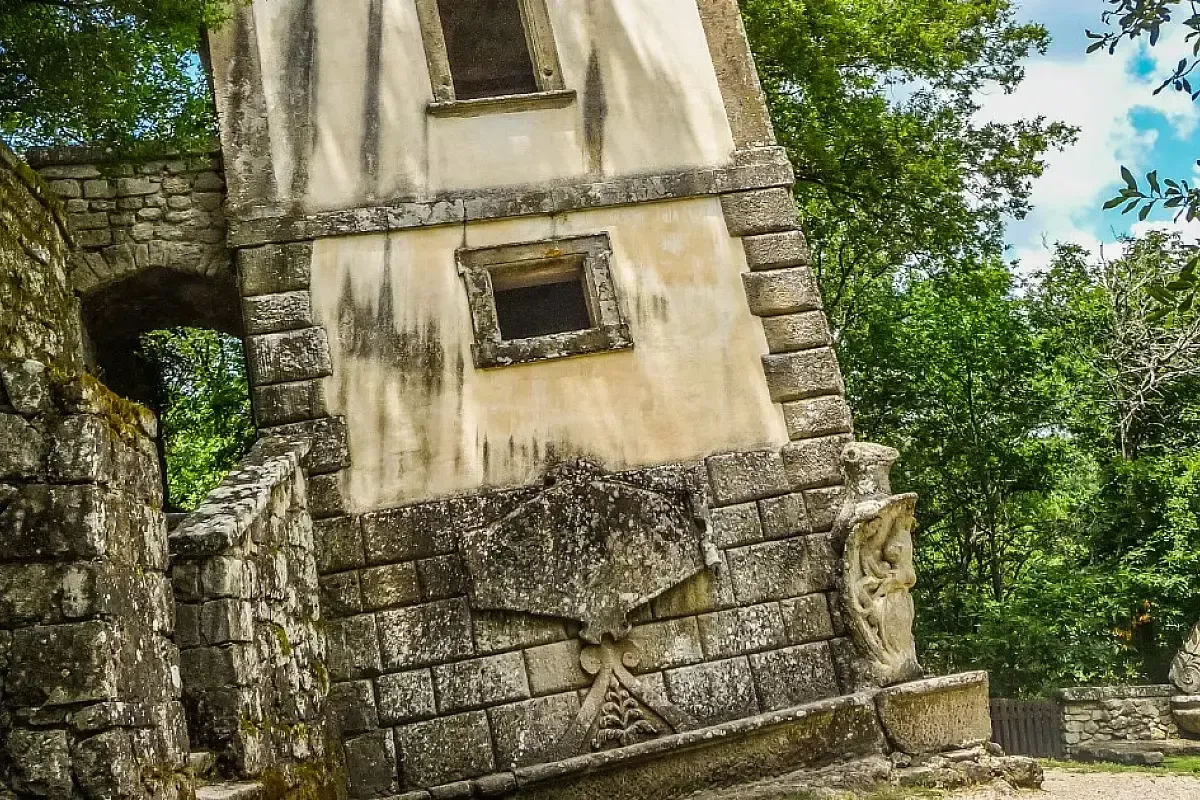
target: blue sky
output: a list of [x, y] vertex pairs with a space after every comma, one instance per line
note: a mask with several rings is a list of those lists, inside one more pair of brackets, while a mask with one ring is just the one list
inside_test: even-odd
[[[1119, 167], [1124, 164], [1139, 175], [1157, 167], [1164, 176], [1197, 177], [1196, 159], [1200, 158], [1200, 102], [1192, 103], [1186, 95], [1168, 90], [1154, 97], [1156, 79], [1188, 51], [1180, 32], [1165, 36], [1154, 49], [1125, 45], [1112, 57], [1104, 50], [1087, 56], [1085, 28], [1099, 29], [1102, 0], [1021, 0], [1021, 18], [1044, 23], [1055, 39], [1047, 55], [1030, 59], [1024, 84], [1011, 96], [998, 92], [982, 97], [981, 119], [1008, 120], [1041, 115], [1080, 127], [1079, 142], [1062, 153], [1051, 153], [1047, 172], [1033, 187], [1034, 210], [1026, 220], [1014, 221], [1008, 230], [1009, 257], [1019, 259], [1027, 270], [1046, 264], [1055, 241], [1075, 242], [1096, 251], [1114, 252], [1114, 243], [1120, 234], [1170, 225], [1170, 215], [1156, 215], [1145, 223], [1100, 208], [1120, 188]], [[1200, 239], [1200, 223], [1184, 230]]]

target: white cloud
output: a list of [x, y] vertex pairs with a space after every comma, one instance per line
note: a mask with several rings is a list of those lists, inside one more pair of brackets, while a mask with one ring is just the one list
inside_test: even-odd
[[1047, 172], [1035, 183], [1032, 198], [1034, 209], [1026, 220], [1011, 224], [1008, 237], [1014, 257], [1021, 258], [1027, 268], [1043, 267], [1052, 252], [1043, 244], [1070, 240], [1096, 250], [1102, 238], [1111, 242], [1117, 235], [1105, 227], [1116, 221], [1098, 216], [1099, 206], [1111, 195], [1122, 164], [1139, 173], [1151, 168], [1158, 132], [1137, 129], [1133, 113], [1148, 110], [1162, 115], [1178, 136], [1190, 136], [1200, 122], [1200, 110], [1184, 94], [1168, 91], [1155, 96], [1156, 77], [1169, 69], [1168, 61], [1184, 49], [1184, 42], [1166, 36], [1147, 56], [1156, 60], [1148, 76], [1135, 74], [1133, 65], [1148, 54], [1126, 46], [1111, 57], [1102, 51], [1082, 60], [1073, 54], [1032, 59], [1024, 83], [1011, 96], [999, 93], [981, 98], [980, 121], [1004, 121], [1041, 116], [1079, 127], [1078, 142], [1061, 153], [1049, 153]]

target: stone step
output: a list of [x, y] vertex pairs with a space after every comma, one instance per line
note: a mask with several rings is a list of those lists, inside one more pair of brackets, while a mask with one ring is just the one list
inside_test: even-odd
[[233, 782], [209, 784], [198, 788], [196, 792], [196, 800], [264, 800], [263, 785], [257, 782]]

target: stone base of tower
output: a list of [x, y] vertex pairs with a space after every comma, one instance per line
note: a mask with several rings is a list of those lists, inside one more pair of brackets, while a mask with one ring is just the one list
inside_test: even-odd
[[[1028, 759], [992, 758], [986, 673], [977, 672], [917, 681], [886, 689], [865, 691], [689, 731], [625, 747], [524, 767], [401, 795], [395, 800], [426, 800], [430, 797], [490, 797], [556, 800], [665, 800], [752, 783], [811, 769], [814, 783], [852, 783], [856, 770], [867, 781], [889, 781], [920, 785], [979, 783], [999, 778], [1026, 784], [1040, 780], [1040, 770]], [[788, 785], [803, 785], [806, 777], [791, 774]]]

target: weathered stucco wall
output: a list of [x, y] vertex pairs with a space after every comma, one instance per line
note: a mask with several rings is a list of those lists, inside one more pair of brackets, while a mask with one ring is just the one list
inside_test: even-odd
[[568, 107], [461, 118], [431, 117], [426, 108], [434, 98], [414, 0], [277, 0], [240, 9], [237, 19], [213, 35], [211, 46], [232, 197], [236, 206], [298, 206], [308, 211], [355, 207], [395, 198], [424, 198], [444, 192], [639, 174], [729, 163], [734, 143], [696, 0], [590, 0], [547, 0], [566, 88], [578, 93]]
[[[515, 486], [535, 482], [555, 460], [585, 456], [616, 470], [702, 457], [718, 451], [776, 446], [788, 441], [780, 410], [771, 401], [759, 361], [768, 350], [761, 327], [747, 309], [741, 275], [746, 265], [740, 242], [728, 235], [718, 199], [686, 201], [392, 234], [319, 240], [314, 247], [312, 294], [316, 319], [329, 330], [334, 369], [325, 386], [332, 414], [346, 416], [351, 450], [347, 497], [355, 511], [386, 507], [487, 486]], [[608, 230], [613, 245], [613, 278], [635, 342], [633, 350], [479, 371], [472, 364], [473, 333], [466, 292], [455, 262], [456, 248], [522, 242]]]

